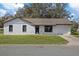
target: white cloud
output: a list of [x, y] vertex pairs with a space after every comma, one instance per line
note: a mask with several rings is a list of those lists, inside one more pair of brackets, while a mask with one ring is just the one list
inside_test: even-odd
[[79, 18], [78, 14], [79, 16], [79, 3], [70, 3], [69, 5], [70, 7], [70, 12], [71, 10], [72, 14], [70, 14], [74, 16], [72, 17], [76, 19]]
[[77, 11], [79, 11], [79, 3], [70, 3], [70, 7]]
[[19, 9], [17, 8], [23, 8], [24, 4], [22, 3], [7, 3], [9, 4], [5, 3], [5, 5], [3, 2], [2, 6], [0, 6], [1, 7], [2, 7], [4, 8], [0, 8], [0, 17], [6, 15], [4, 14], [9, 13], [9, 15], [13, 15], [17, 13], [15, 12]]
[[6, 10], [2, 9], [0, 9], [0, 17], [4, 16], [6, 14]]
[[23, 8], [24, 4], [22, 3], [9, 3], [11, 4], [7, 4], [15, 8]]

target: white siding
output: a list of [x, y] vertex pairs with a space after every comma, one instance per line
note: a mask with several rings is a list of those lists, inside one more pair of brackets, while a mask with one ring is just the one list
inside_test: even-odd
[[57, 34], [55, 35], [60, 34], [66, 34], [64, 35], [68, 34], [66, 35], [70, 34], [71, 26], [69, 25], [57, 25], [52, 27], [54, 28], [51, 30], [54, 32], [45, 32], [44, 30], [44, 26], [40, 26], [39, 33], [42, 34]]
[[[31, 25], [30, 24], [30, 23], [23, 21], [19, 19], [14, 19], [16, 20], [13, 20], [4, 24], [4, 34], [9, 34], [7, 35], [15, 34], [13, 35], [19, 34], [17, 35], [22, 34], [35, 34], [35, 27]], [[27, 25], [27, 31], [26, 32], [22, 32], [22, 25]], [[9, 25], [13, 25], [13, 32], [9, 32]]]
[[[16, 19], [15, 19], [11, 21], [5, 23], [4, 26], [4, 34], [13, 35], [17, 35], [18, 33], [18, 35], [31, 34], [35, 34], [35, 26], [33, 26], [29, 23], [21, 20], [18, 18]], [[54, 26], [51, 27], [53, 27], [52, 31], [54, 32], [45, 32], [44, 30], [44, 26], [39, 26], [39, 34], [68, 34], [66, 35], [70, 34], [71, 25], [58, 25]], [[26, 32], [22, 32], [22, 27], [23, 25], [27, 25], [27, 31]], [[13, 32], [9, 32], [9, 25], [13, 25]]]

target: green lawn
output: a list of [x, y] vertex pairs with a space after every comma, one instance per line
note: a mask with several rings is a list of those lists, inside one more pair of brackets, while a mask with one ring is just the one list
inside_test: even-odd
[[75, 32], [75, 35], [74, 36], [79, 38], [79, 32]]
[[69, 42], [67, 41], [62, 38], [58, 36], [54, 36], [42, 35], [0, 35], [0, 44], [65, 44]]
[[76, 35], [74, 36], [79, 38], [79, 35]]

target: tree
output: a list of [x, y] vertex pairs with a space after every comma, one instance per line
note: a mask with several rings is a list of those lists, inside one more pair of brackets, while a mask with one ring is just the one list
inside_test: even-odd
[[20, 17], [24, 16], [24, 9], [22, 8], [18, 8], [17, 13], [16, 11], [15, 17]]
[[3, 28], [3, 25], [4, 17], [0, 17], [0, 28]]
[[17, 13], [16, 11], [15, 17], [29, 17], [32, 12], [30, 12], [31, 10], [30, 6], [31, 4], [24, 3], [24, 7], [22, 8], [18, 8]]
[[66, 18], [64, 17], [68, 18], [70, 13], [68, 13], [70, 12], [66, 10], [66, 7], [69, 5], [66, 3], [56, 3], [56, 6], [54, 12], [54, 18]]
[[24, 15], [27, 17], [31, 16], [32, 17], [48, 17], [46, 16], [47, 14], [47, 8], [48, 8], [50, 4], [48, 3], [33, 3], [32, 5], [31, 3], [29, 7], [25, 6], [27, 7], [24, 7], [25, 11], [24, 9]]
[[48, 8], [49, 3], [34, 3], [33, 5], [32, 3], [32, 8], [33, 14], [32, 12], [32, 17], [46, 17], [47, 13], [47, 9], [45, 8]]
[[[39, 18], [68, 18], [70, 14], [69, 11], [66, 10], [66, 7], [69, 5], [66, 3], [34, 3], [27, 5], [28, 4], [24, 4], [24, 8], [21, 10], [22, 9], [18, 9], [17, 14], [18, 15], [20, 16], [20, 14], [23, 15], [24, 17], [28, 17]], [[29, 7], [29, 5], [30, 5], [30, 6]], [[22, 13], [20, 13], [20, 12], [21, 12]]]

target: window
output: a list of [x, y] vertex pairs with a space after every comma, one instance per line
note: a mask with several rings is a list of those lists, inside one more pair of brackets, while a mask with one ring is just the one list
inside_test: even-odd
[[9, 32], [13, 32], [13, 25], [9, 25]]
[[26, 32], [26, 25], [23, 25], [22, 30], [24, 32]]
[[45, 26], [45, 32], [52, 32], [52, 26]]

